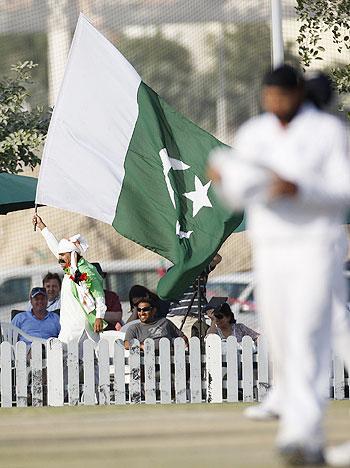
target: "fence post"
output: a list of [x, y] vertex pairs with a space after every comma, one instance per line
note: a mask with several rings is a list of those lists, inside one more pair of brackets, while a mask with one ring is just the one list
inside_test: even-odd
[[345, 383], [344, 364], [343, 360], [338, 356], [334, 354], [333, 359], [334, 384], [334, 400], [343, 400], [345, 397]]
[[47, 341], [47, 383], [48, 405], [51, 406], [63, 406], [64, 401], [63, 384], [63, 366], [62, 345], [60, 341], [56, 338], [52, 338]]
[[105, 339], [101, 339], [98, 344], [98, 358], [99, 380], [99, 405], [110, 405], [110, 384], [109, 361], [109, 342]]
[[187, 399], [186, 390], [186, 373], [185, 350], [185, 343], [183, 338], [179, 337], [174, 340], [174, 353], [175, 375], [175, 403], [186, 403]]
[[146, 339], [144, 343], [144, 367], [145, 383], [144, 381], [145, 389], [145, 404], [156, 404], [156, 393], [155, 370], [155, 345], [153, 339]]
[[227, 402], [238, 402], [238, 360], [237, 351], [238, 353], [237, 344], [237, 340], [235, 336], [229, 336], [227, 339], [227, 352], [226, 356], [227, 368]]
[[32, 406], [34, 407], [43, 406], [43, 385], [42, 387], [43, 379], [43, 373], [42, 350], [42, 343], [33, 341], [31, 348], [31, 356], [32, 386]]
[[28, 391], [27, 387], [28, 383], [27, 370], [27, 350], [26, 343], [22, 341], [18, 341], [16, 344], [15, 353], [16, 379], [16, 401], [17, 407], [26, 407], [28, 403]]
[[125, 351], [124, 344], [122, 340], [118, 339], [114, 344], [114, 384], [115, 404], [122, 405], [126, 403], [125, 390]]
[[244, 336], [242, 340], [242, 369], [243, 391], [243, 401], [248, 402], [253, 402], [253, 342], [250, 336]]
[[12, 345], [8, 342], [5, 341], [1, 343], [0, 350], [1, 380], [1, 387], [0, 385], [1, 393], [1, 407], [12, 407]]
[[161, 338], [159, 342], [159, 353], [160, 375], [160, 402], [163, 404], [167, 404], [171, 403], [171, 364], [170, 343], [167, 338]]
[[94, 343], [91, 339], [86, 339], [83, 343], [83, 358], [84, 376], [84, 380], [83, 405], [95, 405], [95, 354]]
[[206, 360], [206, 374], [207, 396], [207, 402], [212, 403], [222, 403], [222, 358], [221, 339], [218, 335], [214, 334], [209, 334], [205, 340]]
[[257, 343], [257, 348], [258, 352], [257, 356], [258, 368], [258, 380], [257, 384], [258, 396], [258, 401], [261, 402], [267, 394], [269, 387], [269, 369], [268, 352], [267, 339], [263, 336], [259, 336]]
[[202, 403], [202, 395], [201, 360], [201, 356], [200, 341], [198, 337], [191, 337], [189, 341], [189, 353], [190, 375], [190, 387], [191, 403]]
[[75, 406], [79, 404], [80, 389], [79, 384], [79, 361], [78, 340], [74, 339], [76, 340], [69, 341], [67, 345], [64, 345], [65, 349], [64, 354], [64, 366], [63, 370], [64, 380], [64, 392], [68, 391], [68, 402], [70, 406]]
[[141, 380], [140, 357], [140, 345], [139, 341], [135, 339], [132, 343], [130, 347], [129, 363], [130, 367], [130, 376], [129, 393], [129, 397], [130, 403], [141, 403]]

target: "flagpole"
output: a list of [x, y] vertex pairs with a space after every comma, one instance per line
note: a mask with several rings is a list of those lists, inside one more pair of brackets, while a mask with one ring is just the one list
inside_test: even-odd
[[284, 60], [284, 49], [283, 38], [282, 15], [282, 4], [281, 0], [271, 0], [271, 25], [272, 47], [272, 65], [274, 69], [283, 64]]
[[[37, 209], [38, 205], [36, 203], [35, 206], [35, 210], [34, 214], [37, 215]], [[36, 231], [37, 222], [35, 222], [34, 227], [34, 231]]]

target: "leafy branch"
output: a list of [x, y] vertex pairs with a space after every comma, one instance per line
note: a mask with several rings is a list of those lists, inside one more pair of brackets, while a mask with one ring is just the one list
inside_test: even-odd
[[29, 91], [29, 87], [32, 83], [31, 78], [31, 70], [37, 66], [31, 61], [26, 61], [12, 66], [11, 70], [14, 76], [5, 78], [0, 81], [0, 172], [18, 173], [23, 171], [23, 167], [29, 166], [32, 169], [40, 163], [38, 153], [45, 139], [48, 127], [50, 116], [49, 110], [44, 111], [43, 107], [30, 108], [27, 102], [30, 95]]
[[[338, 53], [341, 54], [345, 49], [350, 50], [350, 23], [349, 19], [350, 5], [350, 0], [297, 0], [296, 10], [298, 15], [298, 21], [300, 22], [299, 33], [297, 40], [298, 46], [298, 52], [302, 63], [305, 68], [309, 67], [313, 60], [323, 60], [322, 54], [327, 50], [321, 45], [322, 39], [325, 33], [331, 33], [332, 41]], [[350, 64], [331, 67], [330, 72], [331, 77], [337, 90], [341, 94], [350, 93]]]

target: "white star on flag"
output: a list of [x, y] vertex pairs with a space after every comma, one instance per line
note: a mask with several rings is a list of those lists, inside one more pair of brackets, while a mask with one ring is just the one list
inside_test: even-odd
[[199, 178], [195, 175], [195, 191], [190, 192], [182, 194], [193, 202], [193, 217], [195, 217], [202, 207], [213, 207], [208, 197], [207, 193], [211, 183], [211, 180], [205, 185], [202, 184]]
[[169, 157], [167, 150], [164, 148], [158, 152], [161, 159], [163, 166], [163, 173], [165, 178], [167, 189], [173, 205], [175, 209], [176, 208], [174, 191], [172, 187], [170, 182], [169, 173], [171, 168], [175, 170], [181, 170], [183, 171], [191, 167], [184, 163], [180, 160], [174, 159]]

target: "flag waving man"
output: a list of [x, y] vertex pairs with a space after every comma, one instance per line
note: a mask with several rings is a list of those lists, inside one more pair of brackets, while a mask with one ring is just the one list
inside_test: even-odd
[[103, 331], [104, 323], [103, 319], [106, 309], [102, 279], [95, 267], [86, 260], [84, 256], [88, 248], [86, 240], [79, 234], [67, 239], [63, 239], [58, 242], [54, 235], [52, 234], [38, 215], [34, 215], [33, 224], [38, 226], [49, 248], [58, 260], [65, 273], [62, 284], [61, 295], [61, 309], [60, 316], [61, 330], [58, 338], [64, 343], [74, 340], [82, 340], [89, 338], [96, 342], [99, 340], [99, 333]]

